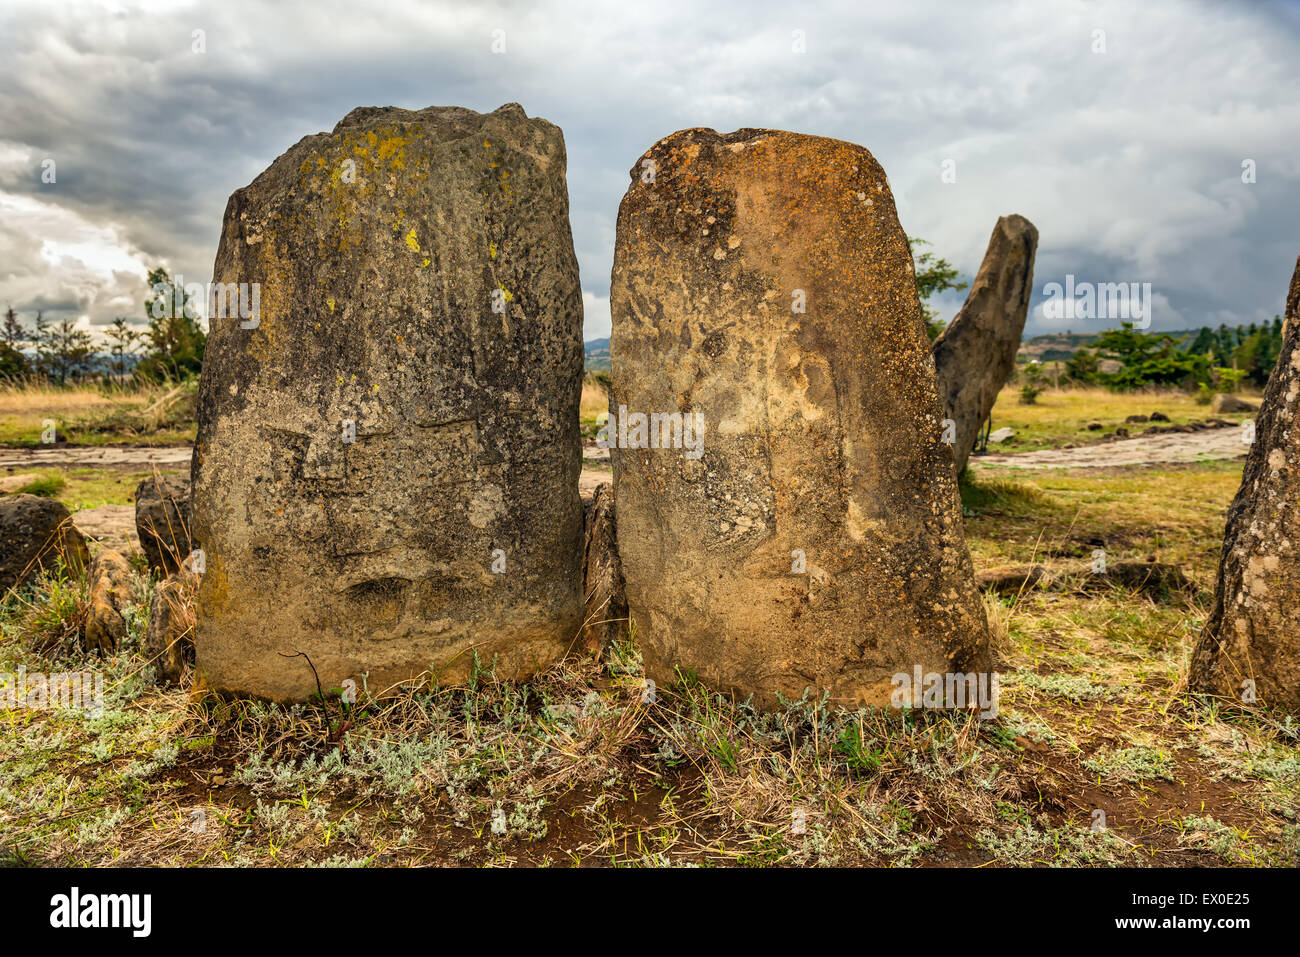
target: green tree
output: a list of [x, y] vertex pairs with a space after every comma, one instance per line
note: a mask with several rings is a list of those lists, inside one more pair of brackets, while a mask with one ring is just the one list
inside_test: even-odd
[[1193, 341], [1187, 349], [1188, 353], [1199, 355], [1206, 355], [1210, 353], [1214, 350], [1216, 342], [1216, 338], [1213, 330], [1208, 327], [1202, 327]]
[[116, 376], [125, 376], [127, 371], [127, 359], [135, 354], [144, 334], [131, 328], [124, 317], [118, 317], [110, 324], [104, 334], [108, 340], [110, 357], [109, 368], [110, 373]]
[[150, 271], [147, 277], [149, 293], [144, 303], [150, 327], [145, 335], [148, 345], [146, 355], [135, 367], [135, 375], [152, 379], [179, 379], [199, 373], [207, 336], [198, 321], [199, 309], [193, 298], [181, 292], [182, 307], [177, 307], [177, 288], [165, 268], [160, 267]]
[[5, 314], [3, 323], [0, 327], [0, 379], [14, 379], [25, 375], [30, 369], [28, 361], [22, 347], [26, 340], [26, 335], [17, 314], [13, 308], [9, 307]]
[[1216, 334], [1216, 345], [1214, 351], [1216, 356], [1221, 363], [1230, 362], [1237, 344], [1235, 334], [1224, 324], [1220, 324]]
[[93, 337], [88, 331], [77, 328], [76, 323], [65, 319], [54, 325], [46, 324], [38, 312], [35, 344], [40, 370], [61, 385], [86, 374], [94, 365], [95, 348]]
[[929, 305], [929, 299], [947, 290], [962, 291], [969, 287], [969, 281], [958, 281], [961, 273], [951, 263], [929, 251], [916, 255], [917, 247], [932, 245], [927, 241], [916, 236], [908, 240], [913, 255], [915, 279], [929, 338], [933, 341], [941, 334], [946, 324], [940, 317], [936, 309]]
[[1161, 384], [1187, 387], [1210, 379], [1210, 361], [1206, 356], [1189, 354], [1178, 349], [1178, 341], [1166, 334], [1150, 334], [1135, 330], [1131, 322], [1126, 322], [1118, 329], [1108, 330], [1100, 335], [1096, 342], [1099, 357], [1119, 361], [1122, 367], [1118, 372], [1100, 375], [1101, 381], [1115, 388], [1130, 389], [1149, 384]]
[[1085, 348], [1080, 348], [1065, 362], [1066, 377], [1074, 382], [1096, 382], [1100, 372], [1098, 356], [1096, 352]]
[[1030, 359], [1025, 365], [1022, 373], [1024, 382], [1019, 391], [1020, 403], [1027, 405], [1035, 404], [1038, 396], [1042, 393], [1045, 383], [1044, 373], [1040, 364], [1037, 360]]

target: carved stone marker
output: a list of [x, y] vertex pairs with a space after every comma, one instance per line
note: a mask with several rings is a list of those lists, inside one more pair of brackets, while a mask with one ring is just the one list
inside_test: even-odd
[[988, 671], [988, 630], [967, 551], [950, 449], [942, 443], [941, 411], [909, 253], [884, 172], [867, 150], [845, 142], [778, 131], [690, 129], [662, 139], [639, 160], [620, 208], [611, 292], [613, 411], [605, 436], [612, 448], [618, 540], [629, 609], [649, 677], [666, 686], [681, 668], [713, 687], [773, 705], [777, 697], [828, 690], [838, 705], [890, 704], [896, 674]]
[[351, 679], [377, 692], [426, 672], [442, 683], [464, 679], [478, 660], [504, 678], [522, 678], [567, 651], [582, 623], [579, 403], [583, 355], [581, 294], [568, 220], [565, 149], [560, 129], [511, 103], [487, 115], [459, 108], [354, 109], [331, 133], [305, 137], [228, 202], [215, 269], [219, 301], [241, 305], [213, 318], [202, 378], [194, 466], [194, 545], [203, 552], [196, 643], [198, 677], [218, 689], [298, 700]]

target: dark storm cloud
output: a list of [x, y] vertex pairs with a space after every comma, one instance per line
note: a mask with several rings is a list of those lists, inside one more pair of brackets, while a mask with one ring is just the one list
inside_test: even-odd
[[[485, 111], [514, 100], [565, 129], [572, 217], [588, 311], [587, 336], [605, 336], [614, 220], [632, 163], [657, 139], [683, 126], [786, 128], [847, 139], [870, 147], [890, 175], [905, 228], [973, 275], [996, 216], [1019, 211], [1041, 228], [1036, 290], [1069, 274], [1093, 282], [1152, 282], [1156, 328], [1254, 320], [1277, 313], [1297, 249], [1300, 107], [1298, 19], [1293, 4], [1215, 5], [1158, 0], [1143, 4], [1062, 2], [967, 5], [916, 2], [869, 10], [858, 4], [610, 4], [254, 3], [9, 4], [0, 20], [0, 304], [61, 306], [100, 324], [119, 314], [142, 316], [144, 271], [161, 261], [193, 282], [209, 280], [225, 200], [302, 136], [330, 128], [354, 106], [458, 104]], [[1258, 182], [1241, 183], [1242, 160], [1256, 160]], [[41, 183], [41, 161], [56, 160], [57, 182]], [[940, 179], [945, 159], [955, 163], [956, 183]], [[205, 53], [193, 52], [193, 30], [204, 30]], [[1056, 328], [1035, 314], [1030, 331]], [[1105, 52], [1094, 52], [1096, 30], [1104, 30]]]

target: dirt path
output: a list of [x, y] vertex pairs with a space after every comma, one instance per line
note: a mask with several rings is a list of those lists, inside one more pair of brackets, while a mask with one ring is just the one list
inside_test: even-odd
[[1076, 447], [1013, 453], [1001, 452], [970, 458], [971, 466], [982, 467], [1042, 469], [1053, 468], [1108, 468], [1195, 462], [1243, 457], [1249, 448], [1241, 426], [1208, 429], [1194, 432], [1174, 432], [1140, 436]]
[[188, 466], [191, 460], [192, 446], [129, 447], [56, 445], [34, 447], [0, 447], [0, 468], [29, 470], [47, 467], [118, 468], [132, 471], [147, 470], [150, 465], [172, 468], [179, 465]]
[[[971, 465], [983, 468], [1102, 468], [1182, 463], [1243, 457], [1248, 449], [1240, 425], [1192, 432], [1175, 432], [1139, 436], [1072, 448], [1051, 449], [1027, 452], [1001, 452], [972, 457]], [[28, 471], [48, 467], [113, 468], [131, 470], [146, 469], [152, 465], [170, 469], [189, 466], [192, 446], [146, 447], [59, 446], [20, 448], [0, 448], [0, 469]], [[605, 468], [590, 468], [608, 455], [606, 451], [591, 449], [584, 452], [588, 460], [580, 477], [580, 489], [585, 496], [599, 483], [611, 481], [611, 473]]]

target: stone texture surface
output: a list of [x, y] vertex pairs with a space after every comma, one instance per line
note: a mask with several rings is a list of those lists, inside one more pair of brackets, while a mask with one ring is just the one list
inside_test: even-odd
[[613, 488], [608, 482], [596, 487], [590, 500], [584, 502], [584, 518], [585, 536], [583, 559], [584, 621], [582, 644], [586, 650], [598, 653], [611, 644], [626, 637], [628, 616], [624, 582], [618, 551]]
[[191, 533], [190, 483], [186, 478], [151, 476], [140, 481], [135, 492], [136, 526], [138, 539], [151, 571], [164, 576], [176, 572], [192, 550]]
[[201, 383], [193, 469], [194, 543], [205, 552], [196, 637], [198, 676], [216, 688], [280, 699], [304, 698], [317, 689], [305, 652], [327, 688], [366, 673], [375, 692], [430, 671], [442, 683], [467, 677], [476, 655], [504, 678], [521, 678], [547, 665], [575, 643], [582, 622], [579, 403], [583, 355], [581, 293], [568, 220], [565, 149], [560, 129], [511, 103], [487, 115], [455, 107], [353, 110], [331, 133], [305, 137], [228, 202], [214, 273], [216, 283], [261, 283], [258, 321], [214, 318]]
[[829, 692], [837, 705], [889, 704], [892, 674], [920, 665], [927, 671], [988, 670], [989, 634], [966, 547], [950, 448], [941, 442], [941, 410], [909, 252], [884, 172], [866, 149], [841, 141], [777, 131], [690, 129], [660, 140], [637, 163], [619, 212], [611, 286], [613, 407], [633, 413], [699, 413], [704, 425], [702, 455], [692, 460], [683, 449], [617, 447], [613, 453], [619, 547], [630, 610], [648, 676], [663, 684], [684, 668], [712, 687], [774, 705], [778, 694], [798, 698], [806, 688]]
[[955, 425], [954, 464], [958, 472], [964, 469], [981, 427], [1012, 370], [1021, 339], [1033, 286], [1033, 269], [1038, 237], [1037, 229], [1025, 218], [1015, 214], [999, 218], [992, 232], [985, 255], [963, 307], [932, 346], [941, 399]]
[[105, 655], [114, 653], [127, 632], [127, 626], [123, 613], [131, 596], [131, 571], [127, 560], [118, 552], [105, 549], [99, 552], [91, 563], [87, 577], [89, 585], [88, 594], [89, 607], [85, 627], [86, 650]]
[[41, 571], [55, 569], [61, 561], [71, 571], [79, 575], [89, 563], [89, 553], [84, 537], [74, 526], [68, 509], [56, 500], [25, 494], [0, 496], [0, 596], [14, 586], [33, 577]]
[[1300, 323], [1300, 258], [1288, 293], [1283, 346], [1255, 421], [1255, 439], [1248, 452], [1241, 485], [1229, 509], [1213, 610], [1193, 655], [1189, 685], [1194, 690], [1243, 702], [1243, 681], [1253, 681], [1253, 703], [1300, 712]]
[[185, 573], [158, 581], [152, 593], [149, 621], [144, 644], [146, 656], [153, 665], [160, 684], [175, 684], [180, 682], [186, 670], [194, 661], [194, 632], [195, 620], [194, 605], [197, 589], [197, 576]]

